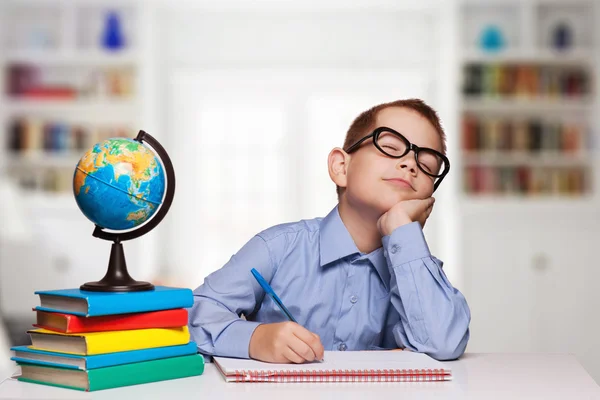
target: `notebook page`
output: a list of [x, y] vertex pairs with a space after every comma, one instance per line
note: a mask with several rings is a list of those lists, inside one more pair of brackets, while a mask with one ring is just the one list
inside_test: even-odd
[[258, 372], [279, 371], [312, 371], [351, 370], [414, 369], [440, 369], [450, 372], [449, 366], [430, 357], [425, 354], [406, 351], [325, 351], [323, 362], [315, 362], [303, 364], [281, 364], [267, 363], [255, 360], [220, 357], [214, 357], [214, 362], [218, 363], [226, 375], [235, 374], [235, 371], [254, 371]]

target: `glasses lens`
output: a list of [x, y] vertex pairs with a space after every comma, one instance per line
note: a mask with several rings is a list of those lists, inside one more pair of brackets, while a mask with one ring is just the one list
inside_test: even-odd
[[407, 146], [406, 142], [404, 141], [398, 136], [390, 132], [383, 131], [379, 136], [377, 140], [377, 144], [382, 151], [388, 155], [393, 157], [397, 157], [402, 156], [406, 152]]
[[441, 176], [443, 172], [446, 168], [445, 161], [436, 153], [427, 149], [420, 149], [418, 156], [418, 162], [420, 167], [428, 174], [432, 176]]

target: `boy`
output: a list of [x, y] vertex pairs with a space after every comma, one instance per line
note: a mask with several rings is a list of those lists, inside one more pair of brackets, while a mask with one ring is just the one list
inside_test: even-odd
[[[449, 169], [449, 162], [445, 155], [445, 135], [435, 111], [419, 99], [409, 99], [378, 105], [358, 116], [349, 128], [343, 149], [333, 148], [328, 157], [329, 176], [337, 186], [339, 203], [326, 217], [274, 226], [256, 235], [219, 270], [206, 277], [204, 284], [194, 291], [195, 300], [189, 321], [191, 335], [202, 354], [256, 359], [268, 362], [299, 363], [322, 359], [324, 350], [342, 350], [403, 349], [425, 353], [439, 360], [455, 359], [463, 354], [469, 338], [470, 311], [462, 294], [451, 285], [442, 270], [442, 262], [431, 255], [421, 229], [433, 209], [434, 200], [431, 196]], [[250, 272], [253, 267], [269, 282], [299, 324], [287, 321], [284, 314], [264, 292]]]

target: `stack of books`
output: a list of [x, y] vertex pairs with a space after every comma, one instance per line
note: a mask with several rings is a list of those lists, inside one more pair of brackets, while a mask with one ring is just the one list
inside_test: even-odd
[[22, 371], [18, 379], [22, 381], [88, 391], [92, 391], [199, 375], [204, 372], [204, 357], [197, 353], [196, 343], [191, 341], [187, 325], [188, 316], [186, 308], [193, 306], [193, 296], [190, 289], [156, 286], [152, 291], [115, 293], [82, 291], [78, 289], [69, 289], [35, 292], [40, 298], [41, 305], [33, 309], [37, 314], [35, 329], [28, 330], [33, 345], [12, 347], [15, 354], [11, 359], [17, 362]]
[[585, 66], [561, 65], [544, 65], [533, 63], [469, 63], [464, 68], [462, 91], [464, 95], [477, 99], [481, 96], [487, 98], [501, 98], [510, 99], [514, 98], [545, 99], [553, 98], [570, 99], [582, 99], [591, 93], [592, 83], [590, 71]]

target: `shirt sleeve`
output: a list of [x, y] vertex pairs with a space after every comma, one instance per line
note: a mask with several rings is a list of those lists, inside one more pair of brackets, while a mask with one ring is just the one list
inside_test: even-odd
[[208, 355], [223, 356], [241, 358], [249, 358], [249, 343], [251, 337], [259, 322], [245, 320], [241, 315], [248, 316], [254, 313], [262, 301], [264, 293], [251, 273], [251, 268], [256, 268], [267, 281], [271, 280], [274, 273], [274, 269], [270, 252], [266, 242], [261, 236], [255, 236], [234, 255], [223, 267], [206, 277], [203, 284], [194, 290], [194, 303], [189, 314], [188, 324], [192, 341], [196, 342], [199, 352]]
[[442, 270], [442, 262], [431, 255], [419, 223], [414, 222], [399, 227], [389, 235], [383, 237], [384, 254], [391, 274], [390, 286], [391, 302], [393, 307], [399, 314], [399, 321], [391, 327], [393, 337], [398, 347], [406, 348], [413, 351], [425, 353], [438, 360], [456, 359], [464, 353], [469, 337], [470, 310], [463, 295], [453, 287]]

